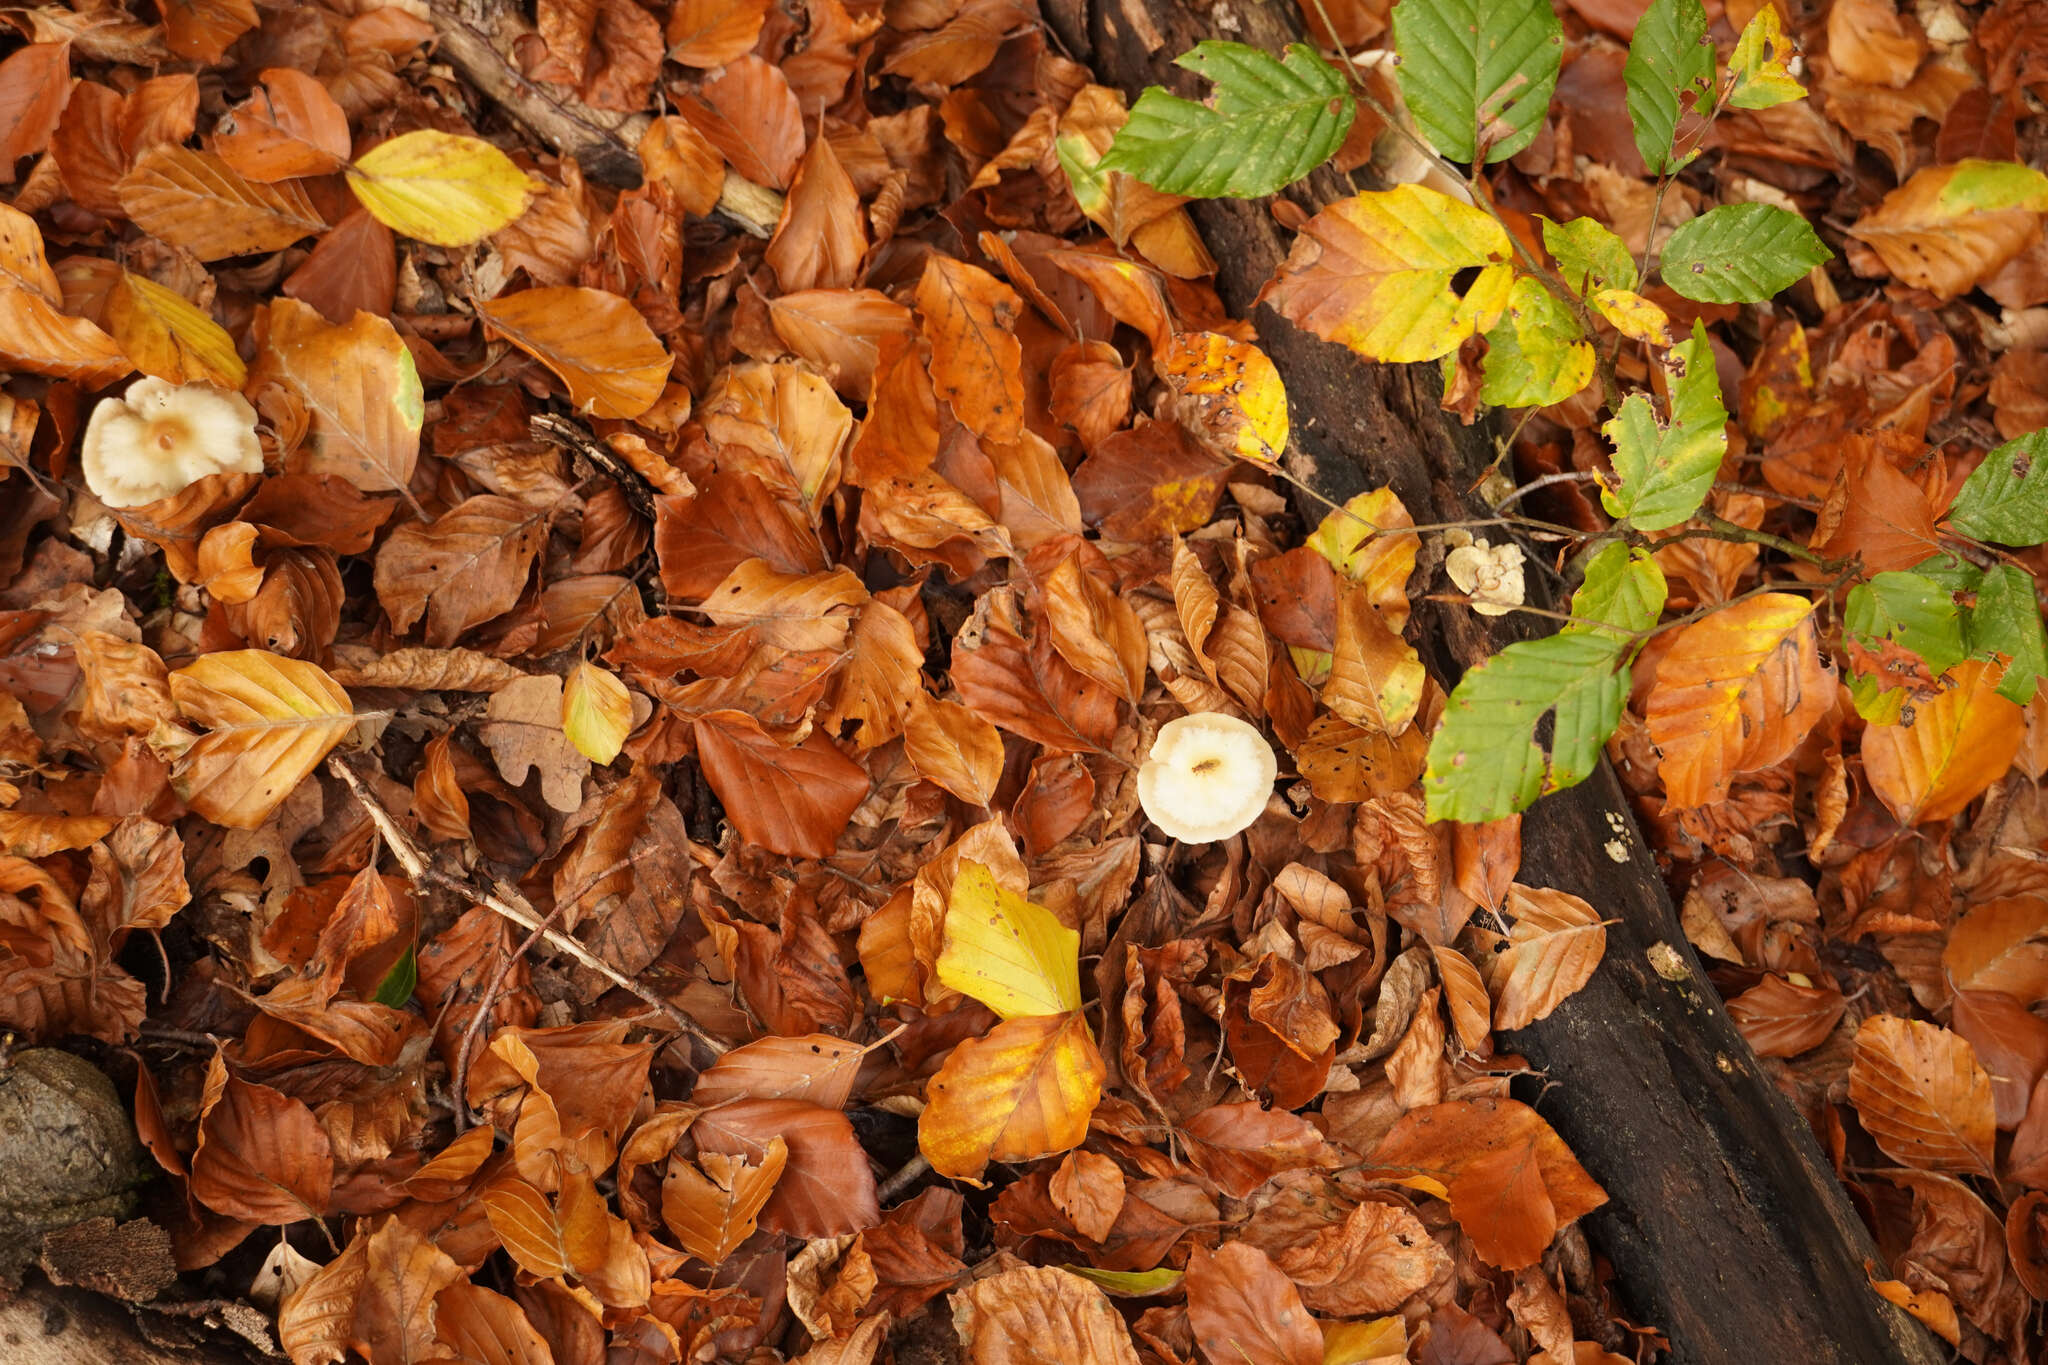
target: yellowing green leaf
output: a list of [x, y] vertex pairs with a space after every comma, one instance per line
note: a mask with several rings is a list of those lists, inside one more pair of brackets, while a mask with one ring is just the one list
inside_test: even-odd
[[2042, 212], [2048, 209], [2048, 175], [2018, 163], [1968, 159], [1954, 164], [1923, 168], [1854, 224], [1849, 233], [1869, 246], [1900, 281], [1947, 298], [1969, 291], [2040, 238]]
[[[1490, 328], [1506, 306], [1513, 277], [1510, 240], [1501, 225], [1483, 211], [1412, 183], [1339, 201], [1315, 216], [1303, 229], [1289, 257], [1259, 297], [1302, 328], [1372, 359], [1396, 363], [1430, 360], [1453, 351], [1465, 337]], [[1451, 283], [1459, 272], [1477, 268], [1477, 276], [1460, 296]]]
[[985, 1004], [1004, 1019], [1061, 1014], [1079, 1009], [1081, 1001], [1078, 972], [1078, 933], [1062, 924], [1051, 912], [1002, 887], [987, 866], [967, 860], [955, 877], [945, 920], [944, 946], [935, 966], [940, 982]]
[[1743, 31], [1728, 62], [1729, 90], [1725, 103], [1734, 108], [1762, 109], [1805, 97], [1806, 92], [1790, 71], [1789, 62], [1795, 51], [1783, 32], [1782, 21], [1774, 3], [1760, 6]]
[[350, 187], [371, 215], [397, 233], [440, 246], [464, 246], [480, 241], [520, 217], [535, 194], [528, 175], [494, 145], [477, 138], [422, 129], [382, 142], [346, 169]]
[[562, 731], [579, 752], [600, 766], [615, 760], [631, 727], [631, 697], [625, 686], [615, 675], [585, 660], [572, 669], [564, 684], [561, 702]]
[[1672, 339], [1669, 315], [1660, 306], [1634, 291], [1615, 289], [1597, 289], [1591, 294], [1588, 301], [1597, 312], [1626, 337], [1662, 346], [1671, 344]]
[[1498, 406], [1517, 407], [1543, 406], [1563, 401], [1584, 388], [1594, 374], [1594, 352], [1567, 306], [1540, 281], [1526, 275], [1514, 282], [1502, 319], [1487, 332], [1488, 350], [1483, 363], [1482, 401]]

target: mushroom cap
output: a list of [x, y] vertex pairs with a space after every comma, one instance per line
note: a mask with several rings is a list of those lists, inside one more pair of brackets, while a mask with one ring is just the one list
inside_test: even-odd
[[82, 441], [81, 466], [88, 488], [109, 508], [132, 508], [173, 496], [198, 480], [217, 473], [262, 473], [264, 465], [255, 409], [241, 394], [202, 383], [174, 385], [157, 378], [143, 378], [132, 384], [121, 398], [106, 398], [93, 410]]
[[1138, 775], [1139, 800], [1148, 817], [1166, 833], [1185, 843], [1206, 843], [1226, 838], [1250, 826], [1265, 808], [1277, 775], [1277, 763], [1270, 744], [1256, 727], [1240, 719], [1220, 713], [1198, 713], [1175, 719], [1162, 726]]
[[1490, 616], [1501, 616], [1525, 601], [1524, 553], [1519, 546], [1511, 543], [1490, 547], [1484, 539], [1465, 538], [1465, 543], [1456, 543], [1453, 532], [1445, 538], [1453, 545], [1445, 559], [1445, 571], [1456, 587], [1472, 599], [1471, 605], [1476, 612]]

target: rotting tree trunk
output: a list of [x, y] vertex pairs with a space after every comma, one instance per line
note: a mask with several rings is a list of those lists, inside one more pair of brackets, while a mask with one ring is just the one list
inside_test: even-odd
[[[1613, 1265], [1632, 1311], [1670, 1336], [1673, 1360], [1691, 1365], [1748, 1365], [1763, 1360], [1819, 1365], [1934, 1365], [1949, 1356], [1921, 1326], [1870, 1290], [1864, 1269], [1878, 1254], [1807, 1125], [1772, 1084], [1719, 1002], [1681, 930], [1667, 893], [1615, 776], [1605, 765], [1588, 783], [1541, 801], [1524, 818], [1520, 881], [1579, 894], [1611, 919], [1606, 958], [1589, 984], [1548, 1018], [1503, 1040], [1551, 1081], [1537, 1105], [1611, 1197], [1587, 1222], [1588, 1234]], [[1294, 471], [1334, 498], [1389, 484], [1421, 524], [1487, 515], [1465, 495], [1493, 454], [1486, 430], [1462, 428], [1439, 410], [1436, 367], [1371, 365], [1300, 330], [1253, 300], [1288, 252], [1288, 237], [1262, 202], [1216, 201], [1190, 206], [1219, 268], [1218, 289], [1234, 315], [1251, 317], [1290, 391]], [[1275, 51], [1302, 36], [1292, 0], [1220, 0], [1209, 6], [1170, 0], [1045, 0], [1048, 19], [1069, 53], [1130, 96], [1153, 83], [1199, 99], [1198, 84], [1171, 59], [1205, 38], [1226, 38]], [[1418, 606], [1419, 648], [1446, 681], [1512, 641], [1538, 633], [1526, 617], [1485, 618], [1459, 606]], [[1293, 192], [1310, 210], [1349, 191], [1327, 168]], [[1628, 855], [1617, 863], [1605, 849], [1619, 835]]]

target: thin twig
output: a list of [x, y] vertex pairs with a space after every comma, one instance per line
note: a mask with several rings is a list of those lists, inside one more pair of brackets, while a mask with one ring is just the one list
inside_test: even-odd
[[901, 1194], [932, 1168], [921, 1153], [914, 1156], [877, 1186], [877, 1204], [885, 1204]]
[[550, 948], [567, 956], [650, 1005], [673, 1024], [718, 1055], [728, 1051], [730, 1046], [709, 1033], [702, 1025], [663, 997], [618, 971], [572, 937], [551, 928], [530, 910], [515, 907], [497, 893], [482, 891], [465, 880], [450, 877], [429, 865], [427, 858], [363, 782], [338, 756], [329, 758], [328, 769], [342, 780], [383, 836], [403, 869], [415, 883], [439, 885], [531, 932], [537, 932]]
[[514, 964], [522, 960], [540, 939], [542, 934], [571, 902], [564, 900], [557, 904], [540, 927], [529, 933], [513, 952], [501, 954], [490, 979], [477, 999], [477, 1006], [464, 1030], [450, 1086], [455, 1128], [459, 1134], [470, 1126], [467, 1093], [467, 1080], [476, 1044], [485, 1020], [494, 1010], [496, 1000]]

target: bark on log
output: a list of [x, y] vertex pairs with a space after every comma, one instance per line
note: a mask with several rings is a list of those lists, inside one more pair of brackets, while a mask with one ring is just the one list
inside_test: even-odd
[[[1725, 1012], [1682, 932], [1658, 871], [1612, 771], [1604, 767], [1590, 782], [1541, 801], [1524, 819], [1522, 882], [1572, 891], [1612, 918], [1605, 961], [1588, 986], [1547, 1019], [1504, 1040], [1551, 1080], [1537, 1105], [1612, 1199], [1587, 1221], [1589, 1236], [1613, 1264], [1633, 1312], [1670, 1335], [1673, 1360], [1688, 1365], [1751, 1365], [1760, 1359], [1818, 1365], [1934, 1365], [1949, 1356], [1921, 1326], [1870, 1290], [1864, 1267], [1879, 1255], [1805, 1122], [1773, 1085]], [[1421, 524], [1487, 515], [1466, 493], [1493, 455], [1488, 431], [1462, 428], [1439, 410], [1436, 367], [1371, 365], [1309, 335], [1253, 301], [1288, 251], [1288, 237], [1261, 202], [1217, 201], [1191, 207], [1219, 269], [1218, 289], [1235, 316], [1250, 316], [1288, 386], [1293, 416], [1290, 464], [1325, 493], [1340, 499], [1371, 486], [1391, 485]], [[1173, 0], [1045, 0], [1046, 15], [1069, 53], [1130, 96], [1151, 83], [1200, 99], [1199, 84], [1171, 61], [1203, 38], [1227, 38], [1275, 51], [1302, 36], [1292, 0], [1224, 0], [1200, 6]], [[1417, 645], [1440, 678], [1450, 679], [1507, 643], [1541, 633], [1526, 615], [1487, 619], [1462, 607], [1420, 605]], [[1327, 168], [1290, 193], [1311, 209], [1349, 192]], [[1619, 833], [1629, 851], [1619, 864], [1604, 849]]]

